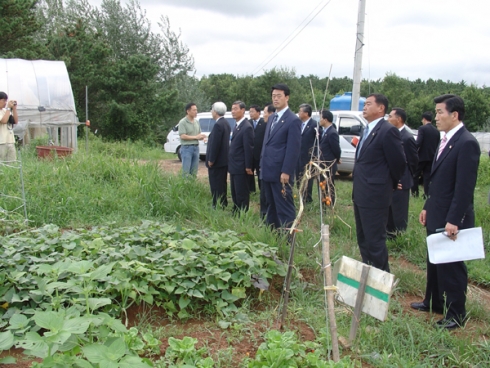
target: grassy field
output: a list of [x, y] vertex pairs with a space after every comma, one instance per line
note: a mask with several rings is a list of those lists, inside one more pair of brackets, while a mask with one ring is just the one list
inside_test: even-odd
[[[79, 152], [66, 159], [38, 160], [32, 147], [22, 149], [23, 171], [29, 223], [22, 224], [22, 212], [17, 208], [13, 214], [1, 213], [0, 229], [8, 239], [29, 235], [44, 224], [54, 224], [63, 229], [91, 229], [97, 226], [107, 226], [117, 232], [123, 227], [140, 226], [143, 220], [169, 224], [177, 228], [220, 233], [232, 229], [243, 241], [279, 246], [279, 255], [287, 254], [287, 246], [264, 226], [258, 216], [258, 193], [252, 197], [251, 211], [238, 217], [231, 216], [231, 209], [216, 211], [211, 210], [211, 198], [206, 180], [185, 180], [175, 173], [163, 172], [158, 161], [174, 157], [157, 148], [148, 148], [138, 143], [104, 143], [95, 139], [90, 141], [88, 153], [81, 143]], [[354, 349], [342, 351], [343, 360], [336, 366], [417, 367], [464, 367], [487, 366], [490, 359], [488, 336], [490, 332], [490, 307], [487, 289], [490, 285], [490, 259], [467, 262], [471, 284], [467, 305], [470, 321], [465, 328], [451, 333], [434, 329], [433, 324], [439, 316], [410, 312], [409, 302], [422, 299], [425, 283], [425, 264], [426, 260], [425, 229], [418, 224], [418, 215], [423, 205], [423, 199], [411, 199], [408, 231], [388, 244], [392, 271], [400, 280], [391, 303], [389, 318], [383, 323], [363, 315]], [[321, 266], [319, 205], [317, 201], [307, 207], [300, 225], [302, 232], [297, 235], [297, 249], [288, 318], [291, 328], [299, 323], [307, 326], [314, 334], [313, 340], [329, 352], [330, 338], [327, 330]], [[259, 327], [275, 319], [279, 300], [271, 293], [251, 292], [238, 306], [236, 313], [225, 318], [202, 306], [194, 308], [188, 318], [201, 320], [198, 330], [222, 329], [227, 345], [214, 352], [209, 342], [200, 342], [209, 348], [216, 367], [234, 367], [239, 366], [266, 367], [246, 356], [237, 360], [236, 345], [247, 340], [253, 356], [261, 356], [257, 349], [268, 334]], [[344, 255], [356, 259], [360, 259], [355, 237], [355, 228], [351, 199], [351, 178], [340, 178], [337, 182], [337, 203], [334, 211], [329, 211], [323, 216], [324, 222], [330, 225], [331, 258], [335, 261]], [[490, 161], [487, 156], [482, 156], [475, 198], [477, 226], [483, 226], [486, 248], [490, 247], [490, 213], [487, 199], [490, 186]], [[186, 324], [173, 319], [164, 328], [149, 311], [139, 316], [138, 329], [150, 332], [160, 340], [187, 333]], [[0, 167], [0, 192], [9, 196], [0, 198], [0, 208], [13, 211], [18, 205], [18, 200], [10, 198], [21, 193], [18, 169]], [[335, 310], [340, 335], [347, 336], [350, 326], [351, 312], [339, 305]], [[275, 361], [287, 348], [299, 356], [309, 349], [304, 341], [288, 342], [282, 336]], [[282, 278], [275, 277], [272, 282], [274, 289], [281, 290]], [[331, 366], [318, 363], [300, 363], [292, 366]], [[170, 366], [163, 362], [154, 361], [156, 366]]]

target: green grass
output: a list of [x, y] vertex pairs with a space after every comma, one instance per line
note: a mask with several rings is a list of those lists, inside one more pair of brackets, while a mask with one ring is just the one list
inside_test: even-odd
[[[79, 144], [80, 151], [65, 159], [38, 160], [33, 147], [23, 148], [23, 170], [30, 229], [52, 222], [62, 228], [84, 228], [105, 224], [117, 227], [139, 224], [144, 219], [164, 222], [184, 228], [209, 229], [215, 231], [231, 229], [242, 235], [244, 239], [282, 246], [282, 252], [287, 255], [287, 246], [264, 226], [258, 215], [258, 195], [252, 197], [253, 204], [249, 212], [233, 218], [231, 209], [212, 211], [211, 196], [206, 181], [184, 179], [177, 175], [162, 172], [156, 161], [176, 157], [165, 153], [161, 148], [147, 147], [140, 143], [106, 143], [90, 137], [88, 153], [82, 140]], [[400, 279], [387, 321], [382, 323], [370, 317], [363, 315], [354, 350], [342, 352], [377, 367], [486, 366], [490, 360], [490, 345], [479, 337], [489, 333], [490, 317], [484, 300], [468, 300], [469, 317], [478, 321], [479, 330], [456, 334], [436, 330], [421, 315], [405, 313], [398, 300], [407, 294], [422, 297], [425, 286], [425, 271], [426, 253], [425, 230], [418, 222], [418, 215], [423, 205], [423, 199], [411, 199], [408, 232], [388, 244], [392, 263], [392, 272]], [[322, 276], [320, 272], [321, 252], [320, 235], [320, 218], [316, 198], [314, 204], [306, 208], [300, 227], [302, 232], [297, 234], [297, 248], [288, 318], [302, 321], [312, 327], [318, 337], [324, 339], [327, 335]], [[335, 261], [344, 255], [359, 260], [360, 256], [355, 237], [355, 226], [351, 198], [352, 181], [348, 177], [336, 181], [338, 199], [334, 213], [328, 211], [323, 220], [330, 225], [331, 260]], [[490, 185], [490, 159], [482, 155], [475, 197], [476, 226], [483, 226], [487, 251], [490, 243], [490, 207], [487, 202]], [[266, 293], [259, 300], [256, 295], [239, 309], [253, 322], [270, 321], [276, 318], [277, 302]], [[490, 287], [490, 259], [467, 262], [470, 282]], [[11, 195], [20, 194], [19, 174], [15, 169], [0, 168], [0, 192]], [[343, 307], [337, 307], [336, 312], [339, 335], [348, 336], [352, 315]], [[220, 367], [232, 366], [232, 351], [225, 350], [219, 355]], [[179, 332], [179, 328], [170, 326], [168, 330], [154, 330], [161, 338]], [[0, 198], [0, 208], [15, 209], [14, 200]], [[149, 314], [141, 324], [150, 329], [154, 318]], [[14, 218], [13, 230], [24, 230], [18, 216]], [[400, 267], [400, 258], [413, 264], [411, 268]], [[254, 309], [259, 304], [261, 311]]]

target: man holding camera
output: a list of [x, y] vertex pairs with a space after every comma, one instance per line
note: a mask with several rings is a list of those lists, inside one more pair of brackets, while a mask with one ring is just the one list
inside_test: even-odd
[[0, 162], [16, 161], [15, 140], [13, 129], [14, 125], [18, 123], [17, 102], [13, 100], [8, 101], [8, 95], [4, 92], [0, 92]]

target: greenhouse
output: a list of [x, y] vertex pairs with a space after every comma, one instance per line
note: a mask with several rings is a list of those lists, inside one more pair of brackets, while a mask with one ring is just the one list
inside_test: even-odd
[[77, 128], [79, 124], [70, 81], [64, 61], [57, 61], [10, 59], [0, 59], [0, 91], [6, 92], [9, 98], [17, 101], [19, 121], [14, 130], [15, 134], [25, 143], [34, 138], [47, 137], [47, 144], [72, 148], [76, 150], [77, 146]]

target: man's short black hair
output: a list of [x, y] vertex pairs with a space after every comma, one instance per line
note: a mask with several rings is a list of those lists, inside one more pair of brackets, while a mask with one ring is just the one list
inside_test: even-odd
[[367, 98], [372, 97], [374, 97], [376, 104], [381, 105], [383, 105], [385, 108], [384, 114], [388, 113], [388, 105], [389, 103], [387, 97], [381, 94], [377, 93], [373, 93], [369, 95], [368, 94]]
[[325, 109], [321, 111], [321, 115], [322, 119], [325, 119], [331, 123], [333, 123], [333, 115], [331, 111], [329, 110]]
[[399, 117], [400, 117], [404, 124], [406, 121], [407, 115], [404, 109], [398, 107], [394, 107], [393, 106], [392, 111], [395, 111], [395, 114]]
[[0, 99], [4, 99], [7, 100], [8, 98], [7, 94], [4, 92], [0, 92]]
[[238, 100], [238, 101], [233, 102], [232, 105], [232, 106], [234, 105], [238, 105], [240, 109], [246, 109], [246, 106], [244, 102]]
[[303, 112], [307, 113], [308, 117], [311, 117], [312, 115], [312, 106], [308, 104], [302, 104], [298, 107], [303, 110]]
[[422, 114], [422, 118], [430, 122], [432, 122], [433, 116], [432, 112], [428, 111], [427, 111]]
[[262, 110], [259, 105], [255, 104], [251, 104], [253, 105], [250, 105], [249, 109], [254, 109], [255, 111], [260, 113]]
[[198, 106], [195, 103], [191, 102], [187, 104], [186, 103], [185, 109], [186, 113], [194, 106]]
[[266, 111], [270, 114], [275, 113], [276, 109], [273, 105], [274, 104], [270, 103], [268, 104], [263, 108], [268, 110]]
[[452, 94], [446, 94], [434, 98], [434, 103], [438, 104], [439, 103], [445, 103], [446, 109], [449, 113], [456, 112], [458, 113], [458, 120], [463, 122], [465, 114], [465, 107], [464, 102], [462, 98], [456, 95]]
[[280, 90], [284, 92], [285, 96], [289, 96], [290, 94], [290, 90], [288, 86], [286, 84], [278, 83], [279, 84], [275, 84], [271, 89], [271, 95], [274, 90]]

